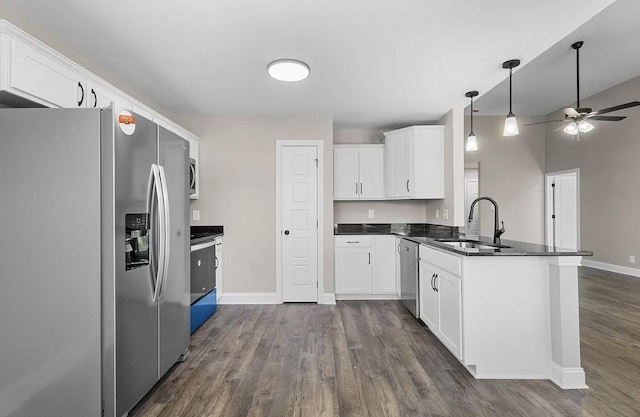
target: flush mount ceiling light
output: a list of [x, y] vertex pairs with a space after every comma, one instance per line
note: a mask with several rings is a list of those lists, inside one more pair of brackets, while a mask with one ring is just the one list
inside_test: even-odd
[[465, 96], [471, 99], [471, 107], [470, 124], [471, 130], [470, 128], [470, 133], [467, 139], [466, 146], [466, 151], [469, 152], [473, 151], [477, 151], [478, 149], [477, 139], [475, 134], [473, 131], [473, 111], [474, 113], [473, 104], [473, 98], [479, 95], [478, 91], [470, 91], [465, 94]]
[[503, 133], [503, 136], [514, 136], [519, 134], [517, 122], [515, 115], [512, 110], [512, 69], [520, 65], [520, 60], [516, 59], [510, 60], [506, 61], [501, 65], [505, 69], [509, 69], [509, 112], [505, 121]]
[[310, 69], [308, 65], [301, 61], [293, 59], [278, 59], [268, 64], [267, 68], [269, 75], [273, 78], [281, 81], [292, 82], [300, 81], [306, 79], [310, 73]]

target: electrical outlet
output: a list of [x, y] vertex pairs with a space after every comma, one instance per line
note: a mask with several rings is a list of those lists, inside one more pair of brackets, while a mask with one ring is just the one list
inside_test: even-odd
[[444, 220], [448, 220], [448, 209], [443, 209], [443, 218]]
[[439, 209], [436, 209], [435, 215], [435, 219], [439, 219]]
[[192, 219], [195, 221], [199, 221], [200, 219], [200, 211], [198, 210], [193, 210], [192, 213]]
[[368, 218], [370, 219], [374, 219], [374, 211], [375, 210], [371, 209], [369, 210], [368, 211]]
[[636, 260], [634, 255], [630, 255], [629, 258], [629, 262], [633, 264], [635, 264]]

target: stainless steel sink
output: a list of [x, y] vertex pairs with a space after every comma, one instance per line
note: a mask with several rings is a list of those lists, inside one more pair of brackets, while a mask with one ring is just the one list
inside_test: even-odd
[[479, 249], [498, 250], [502, 248], [511, 248], [508, 246], [502, 245], [479, 241], [475, 240], [463, 239], [436, 239], [436, 241], [444, 244], [450, 246], [465, 249]]

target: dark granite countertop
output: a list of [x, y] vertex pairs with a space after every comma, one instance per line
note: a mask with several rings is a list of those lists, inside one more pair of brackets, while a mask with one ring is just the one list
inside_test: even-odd
[[202, 243], [213, 239], [219, 236], [224, 236], [224, 230], [223, 226], [190, 226], [191, 242], [192, 245]]
[[334, 227], [334, 235], [395, 235], [412, 241], [419, 244], [436, 248], [461, 255], [470, 256], [593, 256], [592, 251], [569, 249], [505, 239], [501, 239], [500, 248], [465, 248], [452, 246], [438, 240], [468, 239], [492, 245], [492, 238], [486, 237], [469, 237], [459, 236], [457, 227], [423, 224], [339, 224]]

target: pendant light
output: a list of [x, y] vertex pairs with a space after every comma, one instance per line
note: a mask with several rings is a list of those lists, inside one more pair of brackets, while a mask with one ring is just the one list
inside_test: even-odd
[[474, 113], [473, 104], [473, 98], [479, 95], [478, 91], [470, 91], [465, 94], [465, 96], [471, 99], [471, 105], [470, 124], [471, 130], [466, 142], [466, 151], [468, 152], [477, 151], [478, 149], [477, 139], [475, 134], [473, 131], [473, 111]]
[[509, 112], [506, 118], [503, 132], [503, 136], [514, 136], [519, 134], [517, 122], [515, 115], [512, 110], [512, 69], [520, 65], [520, 60], [516, 59], [510, 60], [506, 61], [501, 65], [505, 69], [509, 69]]

